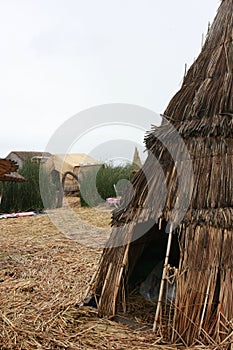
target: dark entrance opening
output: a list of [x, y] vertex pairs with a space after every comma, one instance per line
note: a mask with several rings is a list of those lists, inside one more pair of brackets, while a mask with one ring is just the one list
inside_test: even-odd
[[[129, 267], [127, 277], [128, 294], [129, 293], [140, 285], [147, 277], [157, 265], [161, 262], [161, 276], [166, 253], [168, 238], [168, 233], [166, 233], [166, 229], [167, 223], [163, 221], [160, 230], [158, 224], [154, 224], [152, 228], [141, 237], [132, 242], [130, 247], [129, 254]], [[179, 264], [180, 254], [178, 235], [175, 231], [173, 234], [170, 254], [169, 259], [169, 264], [173, 267], [178, 268]], [[135, 237], [141, 229], [143, 229], [143, 224], [139, 224], [135, 231]]]
[[[155, 313], [157, 302], [156, 298], [159, 294], [160, 287], [165, 259], [169, 235], [166, 231], [167, 223], [163, 222], [159, 225], [152, 221], [146, 223], [138, 224], [135, 229], [132, 241], [130, 245], [128, 257], [128, 268], [124, 277], [125, 287], [125, 299], [123, 298], [122, 308], [119, 304], [118, 312], [120, 323], [127, 319], [127, 324], [133, 327], [151, 327], [154, 321]], [[169, 258], [169, 265], [175, 268], [179, 267], [180, 256], [179, 239], [178, 233], [174, 232], [172, 238], [171, 248]], [[166, 301], [163, 305], [166, 311], [163, 315], [173, 312], [173, 303], [175, 296], [175, 288], [171, 291], [173, 299], [169, 297], [169, 289], [170, 284], [167, 283], [164, 289], [164, 296]], [[141, 232], [146, 232], [143, 236]], [[176, 287], [174, 283], [171, 287]], [[147, 225], [148, 230], [145, 229]]]

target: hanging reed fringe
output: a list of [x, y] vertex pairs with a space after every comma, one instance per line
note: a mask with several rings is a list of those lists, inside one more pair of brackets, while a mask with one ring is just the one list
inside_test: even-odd
[[[161, 126], [152, 128], [145, 138], [146, 147], [150, 152], [142, 169], [138, 171], [133, 180], [134, 194], [133, 200], [129, 200], [131, 193], [125, 193], [121, 207], [113, 212], [112, 223], [113, 229], [110, 240], [104, 250], [93, 287], [94, 294], [101, 297], [101, 305], [98, 314], [110, 316], [115, 315], [115, 308], [128, 303], [122, 296], [122, 289], [127, 290], [127, 284], [131, 273], [145, 246], [149, 236], [146, 234], [140, 248], [133, 244], [128, 247], [126, 243], [132, 241], [141, 223], [154, 221], [154, 231], [164, 233], [163, 225], [168, 222], [176, 204], [179, 181], [178, 165], [183, 166], [182, 187], [190, 198], [188, 210], [182, 206], [182, 200], [176, 208], [177, 214], [184, 213], [183, 220], [175, 231], [178, 236], [180, 251], [180, 259], [178, 273], [176, 279], [176, 294], [175, 301], [162, 307], [158, 306], [154, 330], [159, 322], [159, 328], [163, 338], [175, 343], [180, 342], [187, 346], [206, 344], [211, 348], [228, 349], [233, 339], [233, 261], [232, 257], [233, 245], [233, 42], [233, 0], [222, 0], [219, 10], [211, 27], [200, 55], [185, 75], [182, 87], [172, 100], [164, 113], [164, 118]], [[188, 150], [190, 158], [185, 157], [182, 147], [177, 142], [177, 137], [174, 128], [182, 138]], [[192, 165], [194, 177], [193, 190], [189, 194], [188, 169]], [[110, 261], [112, 265], [112, 272], [103, 291], [103, 286]], [[154, 163], [155, 156], [163, 170], [159, 172]], [[166, 188], [166, 197], [163, 190], [164, 184]], [[122, 245], [114, 244], [122, 240]], [[160, 140], [166, 140], [166, 146]], [[168, 149], [172, 149], [173, 158]]]

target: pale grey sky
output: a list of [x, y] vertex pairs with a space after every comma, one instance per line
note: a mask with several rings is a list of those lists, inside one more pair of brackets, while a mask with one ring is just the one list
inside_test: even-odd
[[[0, 109], [2, 125], [0, 157], [4, 157], [12, 150], [44, 150], [51, 136], [60, 125], [73, 115], [93, 106], [110, 103], [126, 103], [139, 105], [150, 109], [161, 114], [171, 98], [180, 87], [184, 73], [185, 62], [190, 65], [201, 50], [202, 34], [207, 32], [208, 22], [212, 22], [220, 2], [219, 0], [116, 0], [0, 0]], [[148, 130], [152, 121], [148, 119]]]

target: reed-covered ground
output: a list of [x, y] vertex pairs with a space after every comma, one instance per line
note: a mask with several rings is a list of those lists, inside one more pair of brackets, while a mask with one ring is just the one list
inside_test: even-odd
[[[124, 325], [108, 320], [98, 318], [95, 311], [85, 308], [79, 308], [79, 304], [96, 267], [101, 253], [101, 249], [88, 247], [67, 237], [54, 226], [48, 215], [39, 215], [32, 217], [0, 220], [0, 346], [1, 350], [67, 349], [71, 350], [80, 349], [177, 349], [168, 345], [158, 345], [159, 339], [149, 331], [133, 330]], [[88, 226], [91, 222], [95, 228], [109, 228], [110, 210], [97, 211], [91, 208], [80, 208], [75, 202], [71, 205], [78, 216], [78, 220], [82, 219]]]

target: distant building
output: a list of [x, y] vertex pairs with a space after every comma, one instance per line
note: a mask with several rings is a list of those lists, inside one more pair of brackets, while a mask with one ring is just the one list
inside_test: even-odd
[[102, 163], [90, 156], [85, 154], [57, 154], [50, 156], [46, 162], [45, 161], [45, 166], [52, 175], [53, 179], [62, 181], [63, 185], [64, 192], [75, 192], [79, 190], [79, 182], [85, 172], [89, 170], [94, 167], [103, 165]]
[[22, 168], [25, 161], [29, 161], [38, 162], [43, 158], [43, 160], [52, 156], [53, 155], [48, 152], [44, 152], [28, 151], [12, 151], [7, 155], [6, 159], [12, 160], [16, 162], [20, 170]]

